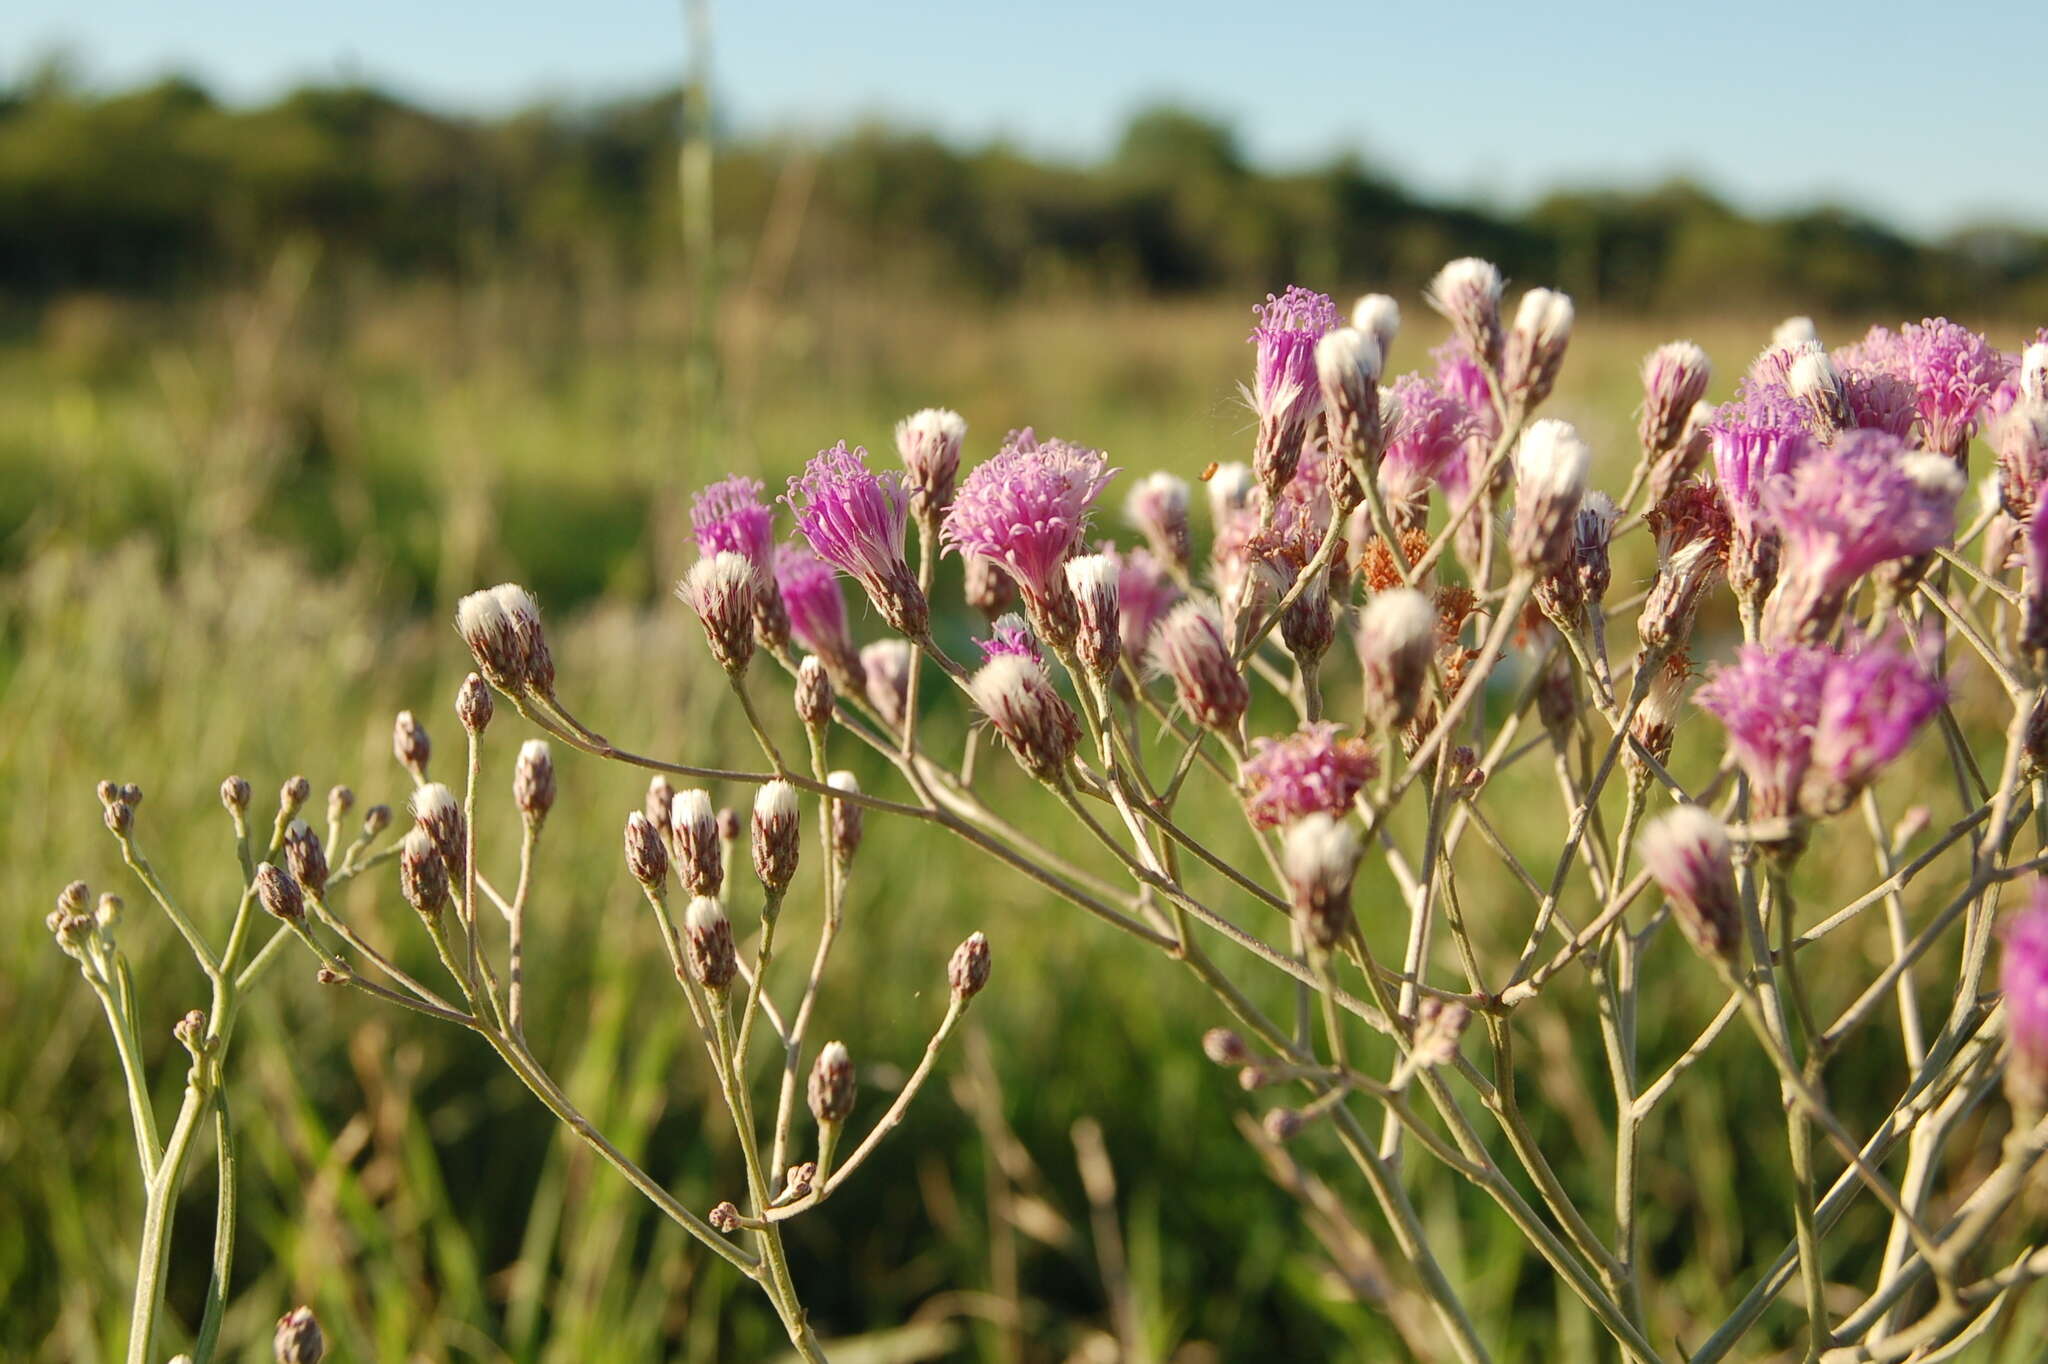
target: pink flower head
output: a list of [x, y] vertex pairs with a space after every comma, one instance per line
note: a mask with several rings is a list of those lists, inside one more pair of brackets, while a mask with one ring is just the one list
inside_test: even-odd
[[1866, 642], [1852, 652], [1833, 656], [1823, 681], [1802, 802], [1812, 814], [1830, 814], [1842, 809], [1910, 744], [1917, 732], [1946, 699], [1946, 687], [1911, 655], [1896, 648], [1889, 637]]
[[1737, 533], [1753, 536], [1762, 528], [1762, 502], [1764, 490], [1781, 477], [1790, 474], [1811, 453], [1812, 445], [1800, 424], [1754, 420], [1750, 410], [1732, 403], [1719, 409], [1707, 428], [1717, 485]]
[[1092, 503], [1117, 471], [1107, 467], [1103, 452], [1051, 438], [1041, 442], [1029, 427], [1012, 435], [998, 454], [971, 471], [959, 487], [943, 526], [947, 548], [1000, 564], [1027, 595], [1043, 602], [1063, 592], [1062, 564], [1083, 540]]
[[2039, 878], [2027, 907], [2010, 919], [2001, 932], [2000, 987], [2004, 994], [2016, 1074], [2037, 1103], [2042, 1090], [2048, 1087], [2048, 878]]
[[1290, 286], [1281, 296], [1268, 295], [1265, 303], [1253, 309], [1258, 320], [1249, 339], [1256, 347], [1254, 381], [1249, 395], [1260, 425], [1253, 466], [1270, 495], [1275, 495], [1291, 478], [1311, 422], [1322, 410], [1323, 398], [1315, 358], [1316, 343], [1342, 323], [1332, 298], [1299, 286]]
[[1118, 599], [1121, 646], [1125, 657], [1135, 662], [1145, 660], [1153, 631], [1168, 612], [1182, 597], [1182, 591], [1155, 555], [1140, 547], [1119, 553]]
[[1398, 377], [1392, 387], [1394, 422], [1378, 477], [1396, 523], [1404, 528], [1420, 528], [1430, 487], [1463, 459], [1466, 443], [1479, 429], [1466, 403], [1417, 373]]
[[1290, 824], [1311, 813], [1322, 812], [1341, 818], [1350, 811], [1355, 794], [1376, 774], [1377, 766], [1369, 745], [1360, 739], [1340, 739], [1341, 727], [1332, 722], [1314, 722], [1281, 739], [1259, 738], [1252, 740], [1252, 755], [1241, 768], [1248, 812], [1261, 829]]
[[977, 639], [975, 643], [985, 661], [1006, 655], [1028, 658], [1043, 662], [1042, 650], [1023, 617], [1015, 613], [1009, 613], [999, 617], [992, 623], [990, 636], [985, 639]]
[[836, 572], [807, 547], [792, 543], [777, 547], [774, 556], [774, 577], [789, 613], [791, 632], [800, 643], [830, 663], [856, 658], [845, 604]]
[[800, 532], [821, 559], [858, 580], [895, 627], [909, 634], [922, 634], [929, 618], [923, 596], [903, 557], [910, 499], [900, 471], [876, 473], [867, 468], [867, 451], [840, 443], [812, 458], [802, 476], [790, 478], [783, 500], [794, 512]]
[[1499, 437], [1500, 420], [1483, 366], [1468, 344], [1455, 335], [1429, 352], [1436, 366], [1435, 379], [1438, 387], [1464, 405], [1472, 420], [1474, 436], [1483, 436], [1489, 446]]
[[1787, 475], [1770, 481], [1761, 491], [1761, 511], [1783, 540], [1782, 578], [1766, 613], [1766, 638], [1820, 637], [1829, 632], [1849, 590], [1880, 563], [1927, 553], [1953, 539], [1957, 504], [1965, 486], [1959, 469], [1923, 452], [1910, 450], [1897, 438], [1878, 431], [1851, 431], [1803, 460]]
[[1813, 729], [1834, 651], [1819, 645], [1793, 645], [1780, 648], [1744, 644], [1733, 663], [1715, 667], [1695, 695], [1695, 702], [1723, 724], [1730, 748], [1751, 784], [1755, 813], [1766, 818], [1792, 814], [1810, 763]]
[[1929, 319], [1902, 327], [1900, 338], [1908, 378], [1914, 387], [1923, 440], [1928, 447], [1962, 461], [1986, 404], [2009, 371], [2009, 360], [1981, 336], [1945, 319]]
[[1905, 748], [1946, 697], [1944, 685], [1890, 639], [1863, 640], [1844, 653], [1822, 645], [1743, 646], [1735, 663], [1716, 668], [1696, 695], [1697, 703], [1724, 724], [1731, 748], [1750, 781], [1758, 815], [1769, 817], [1801, 812], [1818, 817], [1840, 812]]
[[764, 583], [771, 577], [773, 544], [772, 509], [761, 499], [765, 487], [759, 480], [735, 474], [695, 493], [691, 514], [692, 526], [700, 554], [708, 558], [720, 552], [735, 552], [746, 558]]

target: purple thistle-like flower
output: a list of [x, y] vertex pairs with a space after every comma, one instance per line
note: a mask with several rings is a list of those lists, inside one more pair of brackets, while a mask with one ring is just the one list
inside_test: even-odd
[[1435, 366], [1436, 386], [1463, 404], [1472, 420], [1474, 436], [1483, 436], [1489, 446], [1499, 438], [1500, 420], [1484, 368], [1470, 346], [1455, 336], [1429, 351]]
[[1377, 764], [1368, 743], [1356, 738], [1340, 738], [1341, 727], [1331, 721], [1310, 723], [1283, 739], [1259, 738], [1252, 740], [1252, 754], [1241, 767], [1247, 810], [1256, 825], [1269, 828], [1291, 823], [1311, 813], [1322, 812], [1341, 818], [1350, 811], [1355, 794], [1376, 774]]
[[700, 554], [708, 559], [720, 552], [735, 552], [746, 558], [764, 583], [772, 576], [773, 511], [762, 499], [764, 485], [758, 480], [742, 475], [734, 475], [700, 490], [693, 498], [691, 521]]
[[1763, 514], [1782, 539], [1782, 575], [1765, 612], [1764, 635], [1768, 639], [1822, 638], [1830, 631], [1850, 588], [1880, 563], [1927, 553], [1953, 538], [1957, 503], [1964, 489], [1961, 472], [1879, 431], [1852, 431], [1801, 461], [1789, 474], [1766, 482], [1759, 497]]
[[1411, 373], [1398, 378], [1393, 385], [1389, 416], [1394, 423], [1380, 467], [1379, 482], [1395, 524], [1402, 529], [1420, 529], [1426, 517], [1428, 489], [1455, 466], [1454, 482], [1463, 474], [1462, 487], [1469, 487], [1469, 474], [1461, 468], [1466, 444], [1479, 430], [1471, 411], [1462, 400], [1420, 375]]
[[1256, 348], [1255, 375], [1249, 398], [1260, 423], [1253, 465], [1269, 496], [1276, 496], [1292, 477], [1311, 423], [1322, 409], [1323, 399], [1315, 358], [1316, 343], [1342, 323], [1332, 298], [1300, 286], [1290, 286], [1281, 296], [1268, 295], [1265, 303], [1253, 309], [1258, 320], [1249, 338]]
[[783, 500], [793, 511], [801, 532], [819, 558], [860, 581], [872, 599], [896, 628], [913, 636], [925, 633], [929, 609], [903, 554], [911, 499], [899, 471], [876, 473], [867, 467], [867, 451], [840, 443], [812, 458], [801, 476], [791, 477]]
[[[788, 611], [792, 633], [797, 640], [835, 670], [849, 670], [857, 678], [858, 659], [848, 621], [847, 610], [836, 572], [805, 546], [793, 543], [777, 547], [774, 557], [774, 577]], [[844, 678], [835, 677], [834, 682], [844, 686]]]
[[1946, 696], [1944, 685], [1888, 638], [1863, 641], [1845, 653], [1821, 645], [1743, 646], [1735, 663], [1715, 668], [1696, 696], [1697, 703], [1723, 723], [1731, 749], [1751, 782], [1756, 814], [1766, 818], [1801, 812], [1818, 817], [1839, 812], [1904, 749]]
[[1715, 667], [1695, 695], [1695, 702], [1723, 724], [1730, 748], [1751, 784], [1754, 812], [1763, 818], [1791, 815], [1810, 763], [1814, 724], [1834, 652], [1819, 645], [1795, 645], [1779, 648], [1745, 644], [1733, 663]]
[[985, 661], [1008, 655], [1043, 661], [1042, 650], [1023, 617], [1015, 613], [1009, 613], [997, 618], [992, 624], [990, 637], [974, 641]]
[[2000, 987], [2004, 995], [2013, 1056], [2009, 1079], [2015, 1095], [2037, 1111], [2048, 1094], [2048, 878], [2039, 878], [2026, 908], [2011, 918], [2001, 931]]
[[1811, 815], [1838, 813], [1908, 746], [1922, 725], [1938, 710], [1946, 696], [1946, 687], [1911, 655], [1896, 648], [1889, 637], [1866, 642], [1853, 651], [1833, 656], [1822, 684], [1811, 747], [1811, 762], [1800, 801]]
[[1016, 581], [1034, 612], [1070, 599], [1063, 576], [1063, 564], [1083, 540], [1092, 503], [1115, 474], [1102, 452], [1055, 439], [1040, 441], [1029, 427], [1012, 435], [999, 454], [975, 468], [960, 485], [943, 525], [947, 548], [997, 563]]
[[1923, 440], [1928, 447], [1962, 462], [1986, 405], [2009, 371], [2010, 361], [1981, 335], [1944, 319], [1928, 319], [1902, 328], [1899, 340], [1906, 366], [1906, 377], [1914, 387]]

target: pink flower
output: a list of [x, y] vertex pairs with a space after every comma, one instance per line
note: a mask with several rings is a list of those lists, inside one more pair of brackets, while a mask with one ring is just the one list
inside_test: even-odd
[[1945, 319], [1929, 319], [1902, 327], [1900, 339], [1908, 379], [1914, 387], [1924, 444], [1961, 462], [1987, 403], [2010, 369], [2009, 360], [1981, 336]]
[[735, 552], [746, 558], [764, 583], [771, 577], [773, 543], [772, 510], [761, 498], [765, 487], [760, 481], [741, 475], [734, 475], [702, 489], [693, 498], [691, 521], [699, 552], [708, 558], [720, 552]]
[[1119, 553], [1118, 603], [1119, 607], [1119, 630], [1124, 657], [1135, 662], [1145, 660], [1153, 632], [1159, 623], [1184, 594], [1154, 554], [1144, 549], [1133, 549]]
[[1108, 467], [1102, 452], [1053, 438], [1041, 442], [1030, 428], [1013, 433], [999, 453], [970, 472], [959, 488], [943, 525], [947, 548], [1000, 564], [1028, 596], [1044, 601], [1063, 591], [1062, 564], [1082, 541], [1093, 502], [1117, 471]]
[[2037, 1105], [2044, 1090], [2048, 1090], [2048, 878], [2037, 879], [2028, 906], [2010, 919], [2003, 928], [2000, 979], [2008, 1016], [2008, 1031], [2012, 1044], [2015, 1079]]
[[1388, 417], [1393, 426], [1380, 467], [1379, 482], [1397, 526], [1419, 529], [1426, 514], [1429, 488], [1453, 470], [1450, 477], [1463, 488], [1469, 487], [1470, 475], [1462, 466], [1468, 442], [1482, 431], [1469, 408], [1457, 397], [1418, 374], [1407, 374], [1394, 381]]
[[1243, 765], [1242, 774], [1248, 812], [1259, 827], [1268, 828], [1288, 824], [1318, 810], [1342, 818], [1351, 808], [1354, 796], [1375, 774], [1378, 768], [1369, 745], [1360, 739], [1340, 739], [1341, 727], [1331, 721], [1308, 724], [1283, 739], [1260, 738], [1252, 740], [1252, 755]]
[[1927, 553], [1951, 540], [1964, 479], [1953, 464], [1905, 447], [1899, 439], [1877, 431], [1851, 431], [1802, 461], [1789, 474], [1769, 481], [1761, 491], [1761, 511], [1783, 540], [1782, 576], [1765, 612], [1764, 633], [1768, 639], [1822, 638], [1831, 630], [1850, 588], [1880, 563]]
[[992, 623], [990, 637], [974, 641], [985, 661], [1007, 655], [1028, 658], [1043, 662], [1043, 652], [1022, 616], [1010, 613], [999, 617]]
[[790, 617], [791, 632], [800, 643], [834, 667], [857, 663], [844, 600], [835, 571], [804, 546], [792, 543], [778, 547], [774, 556], [774, 576]]
[[1249, 395], [1260, 424], [1253, 465], [1263, 485], [1273, 497], [1292, 477], [1310, 424], [1322, 410], [1323, 398], [1315, 360], [1316, 342], [1340, 325], [1339, 312], [1330, 297], [1298, 286], [1290, 286], [1280, 297], [1271, 296], [1254, 310], [1257, 322], [1249, 339], [1256, 347], [1254, 382]]
[[790, 478], [784, 501], [795, 515], [799, 530], [820, 558], [860, 581], [872, 599], [896, 628], [914, 636], [923, 634], [929, 617], [924, 597], [903, 556], [910, 500], [900, 472], [873, 473], [867, 466], [867, 451], [840, 443], [810, 460], [802, 476]]

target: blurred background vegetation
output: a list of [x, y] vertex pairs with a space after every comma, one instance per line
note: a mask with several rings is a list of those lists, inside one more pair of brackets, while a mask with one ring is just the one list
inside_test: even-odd
[[[689, 256], [677, 180], [679, 96], [456, 119], [362, 88], [309, 88], [261, 108], [226, 107], [184, 80], [113, 94], [81, 88], [54, 64], [0, 98], [0, 854], [0, 1223], [0, 1358], [55, 1362], [108, 1358], [122, 1340], [139, 1204], [114, 1060], [94, 1004], [41, 926], [52, 895], [72, 876], [125, 893], [162, 1100], [182, 1082], [169, 1026], [200, 999], [197, 973], [122, 875], [91, 791], [100, 776], [143, 784], [142, 843], [218, 933], [238, 880], [216, 783], [238, 770], [266, 794], [294, 771], [398, 804], [389, 717], [409, 705], [452, 747], [448, 702], [467, 662], [445, 618], [459, 592], [516, 576], [550, 605], [567, 698], [597, 726], [651, 751], [745, 763], [720, 683], [667, 587], [689, 562], [688, 493], [732, 468], [779, 479], [838, 437], [886, 450], [895, 418], [932, 402], [967, 414], [973, 458], [1025, 422], [1101, 446], [1133, 472], [1244, 457], [1248, 306], [1287, 283], [1396, 293], [1410, 317], [1395, 364], [1418, 365], [1439, 331], [1415, 290], [1443, 258], [1473, 251], [1578, 296], [1581, 330], [1553, 407], [1584, 427], [1617, 480], [1631, 458], [1636, 362], [1655, 342], [1690, 333], [1717, 356], [1725, 393], [1779, 312], [1815, 312], [1830, 336], [1943, 309], [1988, 325], [2006, 346], [2048, 313], [2048, 235], [1992, 230], [1927, 244], [1837, 211], [1752, 220], [1681, 183], [1643, 194], [1559, 194], [1515, 216], [1423, 201], [1357, 163], [1280, 176], [1249, 166], [1225, 129], [1173, 109], [1140, 115], [1105, 165], [1056, 165], [876, 127], [820, 145], [723, 138], [711, 177], [711, 249]], [[1230, 1123], [1252, 1106], [1195, 1045], [1218, 1011], [1174, 969], [915, 830], [874, 819], [820, 1033], [850, 1042], [872, 1114], [887, 1100], [940, 1012], [946, 954], [974, 927], [994, 940], [997, 972], [961, 1048], [866, 1175], [796, 1235], [797, 1276], [837, 1359], [1399, 1358], [1372, 1247], [1307, 1222]], [[555, 1128], [481, 1046], [318, 987], [294, 960], [260, 991], [236, 1054], [246, 1221], [228, 1343], [256, 1361], [278, 1312], [310, 1300], [347, 1361], [757, 1359], [779, 1351], [773, 1319]], [[540, 871], [532, 1035], [586, 1110], [698, 1208], [731, 1194], [739, 1175], [648, 919], [617, 858], [618, 824], [642, 791], [632, 774], [566, 756]], [[1792, 1229], [1757, 1182], [1782, 1180], [1775, 1085], [1751, 1053], [1724, 1043], [1647, 1135], [1650, 1246], [1672, 1275], [1656, 1307], [1662, 1331], [1691, 1339]], [[1590, 1324], [1477, 1196], [1413, 1161], [1433, 1240], [1505, 1360], [1600, 1357]], [[1532, 1119], [1597, 1209], [1612, 1135], [1582, 996], [1527, 1016], [1519, 1042]], [[1649, 963], [1672, 977], [1642, 1021], [1646, 1065], [1684, 1049], [1715, 1002], [1670, 934]], [[212, 1211], [205, 1154], [182, 1217], [171, 1302], [196, 1319]], [[487, 866], [515, 853], [508, 766], [522, 726], [506, 712], [491, 736]], [[426, 970], [408, 912], [384, 881], [352, 888], [345, 912]], [[1881, 1050], [1843, 1057], [1836, 1091], [1862, 1122], [1881, 1110], [1895, 1062]], [[1839, 939], [1854, 969], [1815, 988], [1837, 1005], [1888, 951], [1881, 931]], [[1526, 928], [1518, 892], [1496, 875], [1502, 909], [1479, 934], [1511, 955]], [[1390, 952], [1404, 931], [1380, 883], [1360, 892], [1368, 930]], [[1091, 1124], [1099, 1124], [1116, 1199], [1090, 1205]], [[785, 942], [816, 925], [814, 866], [791, 899]], [[1995, 1356], [2027, 1360], [2041, 1322], [2020, 1315]], [[1355, 1193], [1314, 1134], [1296, 1148], [1305, 1165]], [[1836, 866], [1870, 864], [1860, 830], [1842, 829]], [[1040, 818], [1027, 784], [991, 767], [987, 780]], [[1704, 770], [1709, 736], [1686, 727], [1678, 762]], [[936, 742], [958, 743], [960, 720], [931, 697]], [[1555, 836], [1535, 819], [1507, 833], [1532, 854]], [[1933, 789], [1902, 772], [1887, 809]]]

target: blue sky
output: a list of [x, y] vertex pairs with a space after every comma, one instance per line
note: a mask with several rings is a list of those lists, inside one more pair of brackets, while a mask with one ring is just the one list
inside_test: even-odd
[[[1001, 135], [1036, 151], [1084, 157], [1104, 152], [1134, 106], [1174, 98], [1231, 121], [1253, 153], [1272, 165], [1300, 164], [1355, 149], [1428, 192], [1512, 205], [1556, 184], [1640, 184], [1677, 171], [1695, 175], [1748, 207], [1772, 210], [1830, 198], [1926, 232], [1993, 218], [2048, 228], [2048, 161], [2039, 150], [2048, 7], [2015, 3], [1701, 4], [1497, 4], [1295, 0], [1287, 5], [1206, 0], [936, 4], [891, 0], [713, 0], [713, 58], [726, 117], [742, 127], [826, 130], [870, 113], [972, 139]], [[260, 98], [303, 78], [368, 77], [447, 108], [501, 109], [538, 96], [596, 97], [673, 80], [688, 56], [680, 0], [504, 0], [488, 7], [387, 0], [312, 5], [301, 0], [15, 0], [0, 7], [0, 68], [14, 75], [39, 53], [66, 46], [95, 80], [112, 84], [174, 68], [200, 74], [233, 98]]]

